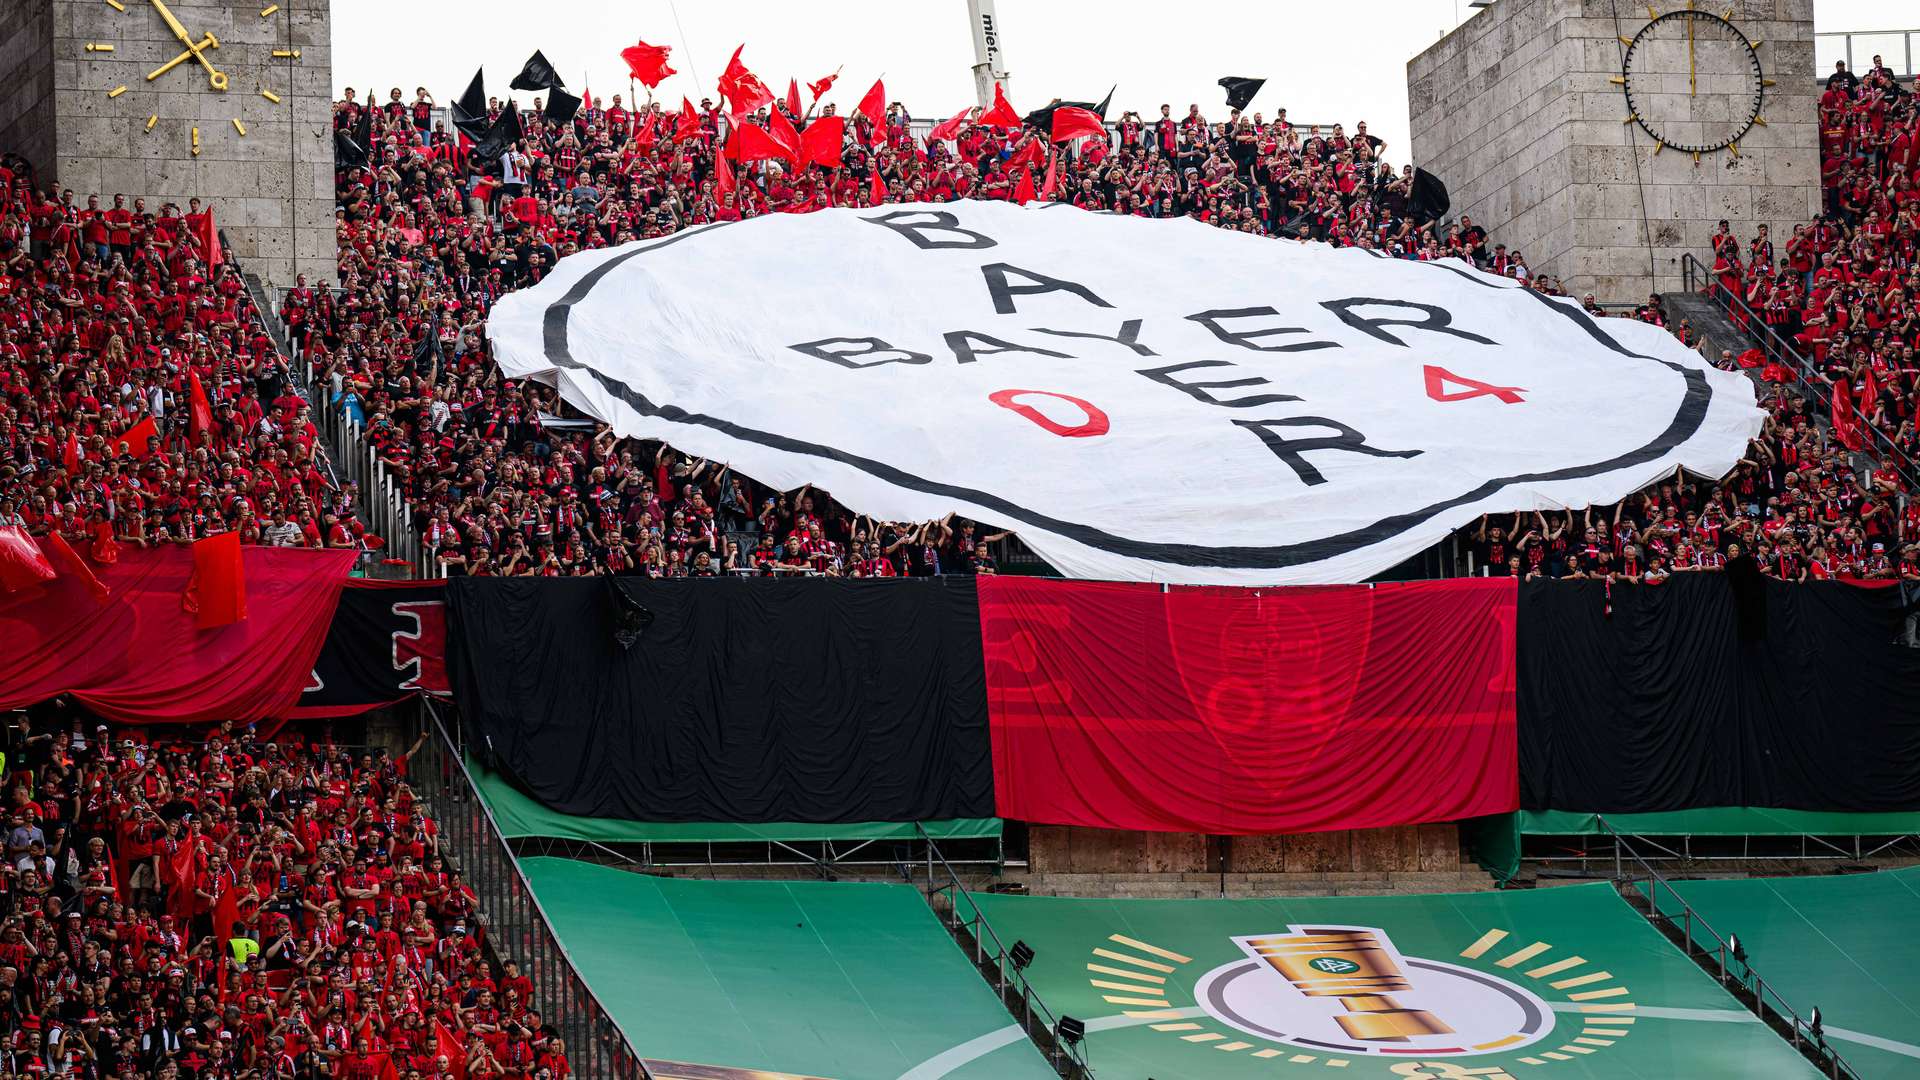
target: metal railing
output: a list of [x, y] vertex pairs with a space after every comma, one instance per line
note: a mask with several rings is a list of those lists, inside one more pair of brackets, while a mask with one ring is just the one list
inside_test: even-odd
[[501, 959], [516, 959], [534, 986], [533, 997], [544, 1019], [562, 1034], [573, 1074], [588, 1080], [652, 1080], [652, 1075], [624, 1032], [584, 981], [556, 933], [503, 834], [465, 767], [460, 746], [442, 723], [430, 702], [420, 700], [420, 720], [427, 737], [409, 765], [407, 781], [429, 809], [438, 830], [439, 849], [460, 872], [477, 897], [485, 944]]
[[[1721, 288], [1709, 270], [1690, 253], [1682, 253], [1683, 288], [1692, 293], [1710, 282], [1713, 286], [1710, 296], [1730, 315], [1745, 322], [1745, 327], [1735, 326], [1758, 341], [1763, 355], [1778, 364], [1791, 375], [1798, 391], [1810, 404], [1831, 408], [1832, 383], [1813, 369], [1812, 361], [1772, 327], [1739, 296]], [[1872, 449], [1866, 452], [1878, 463], [1892, 468], [1900, 477], [1908, 491], [1920, 491], [1920, 475], [1911, 456], [1891, 440], [1860, 408], [1857, 399], [1852, 407], [1855, 425], [1864, 435]]]
[[1915, 62], [1920, 59], [1920, 29], [1910, 30], [1827, 32], [1815, 34], [1815, 79], [1823, 84], [1828, 76], [1833, 73], [1835, 61], [1845, 61], [1850, 72], [1860, 76], [1871, 65], [1872, 57], [1878, 54], [1895, 77], [1911, 80], [1916, 74]]
[[1822, 1074], [1835, 1080], [1861, 1080], [1862, 1075], [1828, 1044], [1820, 1028], [1802, 1019], [1794, 1008], [1748, 964], [1745, 952], [1711, 926], [1678, 892], [1601, 817], [1598, 823], [1616, 840], [1614, 886], [1631, 904], [1636, 897], [1646, 904], [1646, 918], [1682, 947], [1688, 957], [1717, 978], [1723, 987], [1735, 990], [1734, 997], [1821, 1069]]
[[[1067, 1042], [1058, 1035], [1060, 1018], [1051, 1011], [1032, 988], [1021, 965], [1014, 965], [1010, 949], [1002, 942], [930, 835], [916, 822], [916, 830], [926, 846], [925, 879], [922, 889], [930, 906], [952, 934], [963, 934], [971, 944], [971, 956], [976, 969], [990, 979], [998, 996], [1045, 1055], [1056, 1073], [1071, 1080], [1092, 1080], [1094, 1074], [1087, 1061], [1084, 1041]], [[914, 868], [902, 865], [902, 874], [912, 881]]]

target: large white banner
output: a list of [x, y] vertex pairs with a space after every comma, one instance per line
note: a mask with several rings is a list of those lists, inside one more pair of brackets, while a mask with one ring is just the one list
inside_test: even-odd
[[1574, 507], [1616, 500], [1678, 468], [1718, 478], [1733, 467], [1764, 420], [1745, 377], [1714, 370], [1663, 330], [1626, 319], [1602, 319], [1456, 262], [1422, 263], [1224, 231], [1186, 219], [1151, 220], [992, 201], [779, 214], [565, 258], [542, 283], [498, 302], [488, 332], [505, 374], [555, 383], [569, 402], [625, 435], [660, 439], [781, 488], [813, 483], [855, 511], [884, 520], [935, 520], [950, 512], [1016, 533], [1069, 576], [1232, 584], [1355, 582], [1391, 567], [1485, 512]]

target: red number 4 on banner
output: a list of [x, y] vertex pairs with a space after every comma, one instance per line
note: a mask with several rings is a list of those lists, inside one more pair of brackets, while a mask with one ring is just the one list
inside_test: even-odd
[[[1423, 367], [1425, 382], [1425, 392], [1431, 399], [1441, 402], [1456, 402], [1483, 396], [1493, 396], [1508, 404], [1523, 403], [1525, 399], [1519, 396], [1525, 392], [1525, 388], [1496, 385], [1457, 375], [1443, 368], [1431, 364]], [[1465, 389], [1449, 389], [1450, 386]]]

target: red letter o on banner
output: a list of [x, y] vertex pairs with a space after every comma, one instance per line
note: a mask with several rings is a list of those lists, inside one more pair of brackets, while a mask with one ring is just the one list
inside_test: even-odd
[[[1104, 435], [1110, 430], [1109, 418], [1101, 409], [1084, 399], [1071, 395], [1048, 391], [1017, 389], [1003, 389], [988, 396], [990, 401], [1031, 421], [1052, 433], [1065, 437], [1092, 437]], [[1071, 427], [1061, 425], [1034, 408], [1014, 400], [1021, 395], [1039, 395], [1058, 399], [1072, 404], [1082, 410], [1086, 418], [1082, 423]]]

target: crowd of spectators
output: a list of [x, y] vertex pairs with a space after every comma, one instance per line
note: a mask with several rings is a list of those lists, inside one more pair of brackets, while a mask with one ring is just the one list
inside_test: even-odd
[[[588, 101], [568, 123], [549, 122], [537, 101], [522, 113], [524, 134], [497, 162], [478, 161], [421, 90], [336, 103], [337, 130], [366, 140], [365, 155], [337, 169], [338, 282], [298, 280], [278, 301], [295, 347], [319, 378], [320, 406], [353, 419], [404, 492], [433, 565], [450, 574], [762, 574], [882, 576], [994, 572], [997, 534], [967, 521], [889, 522], [860, 518], [820, 491], [773, 491], [721, 463], [690, 458], [658, 443], [624, 440], [570, 414], [551, 388], [504, 379], [488, 355], [483, 323], [494, 299], [537, 281], [563, 256], [718, 220], [882, 201], [1017, 197], [1046, 144], [1043, 132], [963, 124], [953, 140], [930, 139], [897, 102], [877, 128], [858, 112], [848, 117], [840, 168], [746, 164], [723, 195], [713, 166], [730, 118], [704, 100], [692, 122], [652, 102]], [[261, 328], [232, 263], [211, 260], [200, 210], [114, 205], [35, 185], [16, 164], [0, 212], [0, 517], [97, 545], [191, 539], [230, 527], [261, 543], [378, 547], [355, 518], [352, 486], [332, 483], [300, 390]], [[1735, 474], [1717, 485], [1683, 477], [1591, 513], [1483, 523], [1465, 531], [1477, 572], [1646, 579], [1719, 564], [1736, 541], [1778, 576], [1920, 576], [1899, 469], [1871, 469], [1794, 390], [1761, 382], [1772, 420]], [[1423, 221], [1411, 168], [1396, 168], [1364, 123], [1323, 128], [1240, 110], [1211, 123], [1197, 106], [1118, 115], [1113, 139], [1068, 149], [1048, 198], [1143, 216], [1188, 215], [1223, 228], [1365, 246], [1402, 259], [1462, 258], [1551, 294], [1563, 289], [1469, 219]], [[1915, 166], [1920, 144], [1912, 103], [1879, 72], [1837, 79], [1823, 100], [1831, 213], [1797, 231], [1777, 255], [1764, 231], [1744, 245], [1724, 230], [1717, 239], [1717, 287], [1737, 291], [1808, 348], [1829, 378], [1847, 379], [1872, 422], [1904, 449], [1915, 442], [1914, 407]], [[191, 378], [211, 397], [211, 423], [194, 416]], [[1668, 326], [1657, 296], [1633, 315]], [[1692, 346], [1691, 326], [1669, 327]]]
[[112, 728], [58, 700], [5, 718], [0, 733], [6, 788], [6, 858], [0, 868], [0, 1074], [20, 1078], [155, 1077], [164, 1080], [306, 1080], [450, 1080], [455, 1076], [566, 1080], [567, 1048], [531, 1003], [532, 983], [509, 957], [492, 955], [470, 888], [441, 854], [435, 827], [406, 781], [408, 757], [261, 740], [251, 727], [178, 741]]
[[220, 256], [216, 224], [195, 198], [184, 208], [38, 185], [23, 160], [0, 157], [0, 524], [24, 524], [36, 533], [57, 530], [107, 560], [122, 546], [188, 541], [237, 528], [249, 542], [360, 547], [364, 532], [354, 515], [355, 491], [328, 483], [305, 401], [265, 332], [234, 264]]

